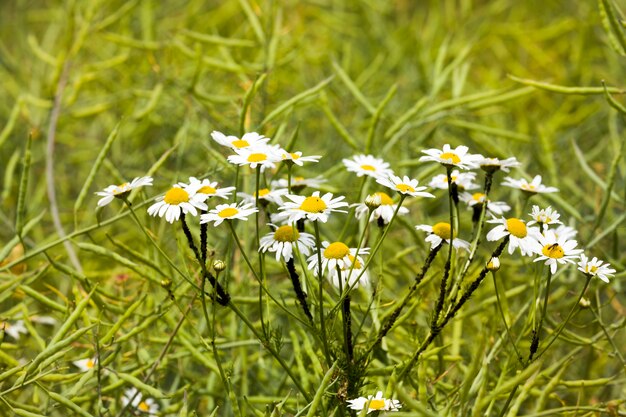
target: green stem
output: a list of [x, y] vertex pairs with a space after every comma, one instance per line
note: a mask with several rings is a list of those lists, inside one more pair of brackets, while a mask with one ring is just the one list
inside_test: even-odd
[[321, 242], [318, 222], [316, 219], [313, 223], [315, 232], [317, 249], [318, 270], [319, 298], [318, 300], [319, 304], [318, 308], [319, 310], [320, 327], [323, 350], [327, 361], [328, 366], [331, 366], [333, 362], [331, 358], [326, 331], [323, 304], [323, 274], [321, 256]]
[[499, 311], [508, 337], [511, 344], [517, 356], [518, 360], [522, 366], [524, 365], [523, 358], [517, 347], [516, 343], [511, 334], [510, 329], [507, 323], [506, 318], [502, 306], [499, 293], [496, 277], [496, 273], [492, 270], [492, 275], [497, 304], [498, 311]]
[[550, 290], [552, 275], [551, 269], [548, 268], [546, 289], [545, 290], [543, 307], [539, 321], [538, 325], [534, 329], [529, 352], [529, 356], [527, 361], [529, 364], [532, 360], [538, 348], [541, 330], [543, 325], [543, 322], [547, 313], [548, 302]]

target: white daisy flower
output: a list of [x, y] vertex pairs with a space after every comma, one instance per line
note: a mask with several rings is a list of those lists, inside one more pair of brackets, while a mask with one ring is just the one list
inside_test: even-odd
[[319, 221], [326, 223], [331, 212], [340, 212], [344, 213], [347, 212], [338, 208], [349, 206], [347, 202], [341, 201], [346, 197], [342, 196], [334, 198], [332, 193], [327, 193], [320, 197], [320, 192], [316, 191], [311, 196], [306, 197], [289, 194], [284, 196], [292, 202], [287, 201], [282, 206], [277, 209], [282, 211], [275, 216], [276, 220], [285, 220], [289, 223], [293, 223], [301, 219], [307, 219], [311, 221]]
[[[441, 244], [444, 239], [447, 244], [450, 244], [451, 232], [450, 224], [445, 222], [440, 222], [432, 226], [423, 224], [414, 227], [418, 230], [424, 231], [428, 233], [428, 235], [424, 241], [431, 243], [431, 249], [433, 249]], [[452, 244], [454, 248], [469, 251], [470, 246], [469, 242], [455, 237], [452, 240]]]
[[[456, 184], [458, 189], [461, 191], [468, 190], [472, 190], [480, 188], [478, 184], [474, 183], [476, 176], [476, 172], [460, 172], [457, 170], [453, 170], [451, 173], [451, 181]], [[434, 188], [448, 190], [448, 181], [447, 174], [440, 174], [433, 177], [428, 185], [429, 187]]]
[[[311, 178], [308, 179], [300, 176], [295, 176], [291, 178], [291, 186], [292, 192], [298, 192], [302, 190], [307, 187], [319, 189], [321, 185], [327, 180], [321, 177]], [[283, 178], [275, 180], [270, 183], [272, 189], [284, 188], [288, 188], [288, 180]]]
[[197, 193], [198, 188], [197, 184], [188, 186], [184, 188], [176, 184], [163, 196], [158, 198], [156, 203], [152, 205], [147, 209], [149, 215], [163, 217], [164, 215], [167, 222], [172, 223], [180, 218], [181, 212], [185, 214], [190, 213], [196, 217], [198, 214], [196, 209], [207, 210], [207, 206], [204, 202], [206, 195]]
[[[259, 199], [260, 203], [274, 203], [279, 206], [283, 204], [283, 200], [282, 197], [289, 193], [287, 189], [278, 189], [272, 190], [265, 188], [262, 189], [259, 189]], [[249, 202], [247, 203], [255, 204], [256, 200], [256, 192], [252, 195], [246, 193], [237, 193], [238, 196], [242, 197], [244, 201]]]
[[150, 398], [143, 399], [142, 393], [139, 393], [137, 389], [133, 387], [126, 390], [122, 398], [122, 402], [123, 406], [127, 406], [129, 403], [136, 410], [142, 413], [146, 413], [150, 417], [155, 417], [159, 411], [159, 406], [154, 399]]
[[302, 156], [302, 152], [294, 152], [292, 153], [284, 151], [280, 154], [284, 163], [291, 163], [299, 166], [303, 166], [304, 162], [311, 162], [318, 163], [321, 156], [317, 155], [309, 156]]
[[226, 199], [230, 196], [235, 189], [235, 187], [229, 187], [219, 188], [216, 181], [212, 182], [208, 179], [200, 180], [194, 177], [189, 177], [189, 184], [179, 182], [178, 185], [183, 188], [196, 189], [196, 194], [202, 194], [205, 199], [201, 201], [205, 201], [209, 198], [214, 197], [218, 197]]
[[153, 177], [148, 176], [144, 177], [135, 177], [129, 184], [128, 182], [118, 185], [110, 185], [102, 191], [94, 193], [102, 197], [97, 204], [100, 207], [107, 205], [115, 198], [124, 198], [134, 189], [144, 186], [152, 186]]
[[504, 182], [502, 182], [502, 185], [512, 188], [516, 188], [521, 190], [532, 194], [541, 193], [546, 193], [559, 192], [558, 188], [554, 187], [549, 187], [541, 184], [542, 177], [540, 175], [536, 175], [530, 183], [524, 179], [516, 180], [510, 177], [506, 177]]
[[[338, 267], [343, 270], [349, 270], [352, 263], [356, 261], [356, 267], [360, 262], [361, 266], [364, 262], [360, 255], [367, 255], [369, 252], [369, 248], [360, 248], [358, 258], [356, 255], [356, 248], [350, 248], [342, 242], [335, 242], [331, 243], [324, 241], [322, 243], [321, 258], [322, 266], [321, 264], [322, 274], [326, 271], [330, 271]], [[308, 269], [312, 271], [317, 276], [319, 272], [318, 255], [317, 253], [313, 253], [308, 259]]]
[[[397, 208], [397, 206], [389, 195], [383, 192], [376, 192], [366, 198], [366, 203], [352, 204], [355, 208], [355, 214], [356, 218], [360, 219], [367, 215], [370, 211], [370, 209], [367, 204], [368, 200], [372, 204], [373, 202], [378, 203], [371, 206], [375, 207], [372, 211], [368, 221], [370, 222], [381, 218], [384, 224], [388, 224], [393, 216]], [[398, 209], [398, 215], [404, 215], [410, 211], [403, 206]]]
[[377, 158], [372, 155], [368, 155], [358, 154], [360, 155], [355, 155], [350, 159], [343, 159], [342, 161], [348, 171], [356, 173], [359, 178], [364, 175], [376, 178], [383, 177], [394, 174], [390, 168], [390, 164], [379, 158]]
[[242, 149], [235, 150], [236, 154], [228, 156], [227, 160], [233, 164], [242, 166], [247, 165], [254, 169], [260, 167], [262, 172], [263, 171], [268, 168], [275, 168], [277, 162], [281, 161], [280, 154], [275, 147], [264, 145]]
[[240, 203], [222, 204], [218, 205], [207, 213], [200, 215], [200, 222], [201, 224], [213, 222], [215, 227], [219, 226], [223, 221], [237, 219], [247, 221], [248, 216], [258, 211], [258, 209], [247, 203], [242, 202]]
[[409, 178], [408, 176], [401, 177], [393, 175], [388, 176], [390, 177], [380, 178], [376, 179], [378, 183], [402, 194], [414, 197], [419, 197], [417, 196], [434, 198], [434, 195], [427, 192], [422, 192], [428, 187], [422, 186], [418, 186], [418, 180]]
[[547, 225], [556, 224], [563, 224], [559, 219], [560, 215], [557, 211], [552, 209], [550, 206], [545, 209], [540, 209], [538, 205], [533, 205], [531, 213], [528, 214], [531, 216], [532, 220], [528, 222], [528, 225], [537, 224], [547, 227]]
[[382, 391], [378, 391], [376, 396], [369, 395], [368, 397], [361, 397], [351, 400], [347, 400], [348, 408], [355, 410], [363, 410], [367, 409], [367, 414], [376, 411], [398, 411], [402, 406], [398, 400], [388, 399], [384, 398]]
[[498, 158], [487, 158], [483, 157], [477, 160], [477, 165], [483, 170], [487, 172], [494, 172], [500, 170], [508, 173], [510, 170], [510, 168], [515, 168], [521, 166], [520, 162], [517, 161], [515, 157], [511, 157], [503, 160], [499, 160]]
[[14, 323], [4, 322], [0, 325], [0, 330], [2, 330], [14, 339], [19, 340], [21, 334], [28, 334], [28, 331], [24, 324], [24, 320], [16, 320]]
[[540, 233], [537, 227], [528, 227], [522, 220], [515, 218], [501, 218], [488, 220], [488, 223], [500, 224], [488, 232], [486, 237], [488, 241], [497, 241], [509, 235], [508, 253], [512, 255], [517, 247], [523, 256], [529, 256], [533, 255], [537, 242], [537, 237]]
[[617, 270], [610, 268], [610, 263], [605, 263], [597, 258], [595, 257], [589, 261], [585, 254], [580, 254], [580, 262], [578, 262], [578, 269], [584, 273], [589, 276], [595, 276], [597, 277], [606, 283], [609, 283], [609, 277], [613, 277]]
[[454, 166], [463, 169], [477, 168], [477, 161], [483, 159], [482, 155], [468, 153], [468, 147], [462, 145], [452, 149], [449, 144], [445, 144], [442, 150], [432, 148], [421, 152], [427, 154], [419, 158], [419, 161], [432, 161], [437, 162], [445, 166]]
[[214, 140], [221, 145], [226, 146], [235, 150], [240, 149], [244, 149], [261, 145], [268, 143], [270, 139], [263, 136], [255, 132], [246, 133], [240, 138], [233, 136], [227, 136], [222, 133], [218, 131], [214, 131], [210, 134]]
[[534, 262], [545, 261], [545, 264], [550, 266], [553, 275], [557, 270], [557, 264], [574, 263], [583, 251], [582, 249], [574, 249], [577, 245], [577, 241], [573, 240], [569, 240], [562, 237], [558, 238], [555, 236], [554, 232], [550, 230], [546, 230], [541, 234], [537, 234], [538, 242], [535, 247], [535, 253], [539, 254], [540, 256], [534, 260]]
[[554, 233], [557, 238], [563, 238], [567, 240], [569, 240], [573, 238], [577, 235], [577, 230], [572, 227], [561, 224], [555, 229], [552, 229]]
[[273, 232], [261, 237], [260, 242], [259, 251], [264, 252], [274, 252], [276, 255], [276, 261], [280, 261], [281, 256], [286, 262], [293, 258], [293, 246], [295, 245], [303, 256], [307, 256], [311, 253], [311, 249], [315, 246], [315, 239], [313, 235], [299, 231], [291, 225], [284, 225], [279, 227]]
[[[464, 192], [459, 195], [459, 199], [465, 203], [471, 208], [475, 207], [477, 205], [482, 205], [485, 201], [486, 195], [480, 192], [472, 194]], [[508, 211], [512, 208], [506, 203], [502, 202], [487, 200], [487, 208], [488, 212], [498, 215], [502, 215], [503, 213]]]
[[[349, 254], [348, 256], [353, 265], [341, 268], [339, 273], [336, 268], [329, 270], [328, 279], [336, 289], [356, 288], [360, 286], [369, 287], [370, 281], [368, 270], [363, 271], [363, 263]], [[349, 277], [349, 283], [347, 282]], [[359, 253], [361, 253], [360, 249]]]
[[97, 362], [97, 358], [87, 358], [79, 360], [71, 362], [82, 372], [86, 372], [92, 369], [96, 366]]

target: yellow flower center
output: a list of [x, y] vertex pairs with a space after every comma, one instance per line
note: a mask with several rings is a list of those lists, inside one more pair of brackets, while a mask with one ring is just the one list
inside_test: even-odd
[[403, 193], [410, 192], [415, 192], [415, 189], [411, 186], [407, 184], [397, 184], [396, 187], [397, 190]]
[[263, 153], [253, 153], [248, 156], [247, 161], [253, 163], [257, 162], [261, 162], [267, 160], [267, 155]]
[[231, 207], [227, 207], [219, 212], [218, 215], [219, 217], [224, 218], [229, 218], [239, 213], [239, 210], [235, 208]]
[[380, 410], [384, 409], [385, 405], [385, 403], [383, 399], [372, 399], [369, 404], [369, 409], [374, 410]]
[[86, 367], [89, 369], [92, 369], [93, 368], [95, 364], [93, 360], [89, 359], [86, 363]]
[[484, 200], [485, 194], [481, 193], [475, 193], [472, 195], [472, 199], [477, 202], [481, 202]]
[[344, 243], [340, 242], [334, 242], [329, 245], [324, 251], [324, 257], [327, 259], [341, 259], [349, 255], [349, 248]]
[[362, 268], [361, 262], [356, 258], [353, 256], [349, 254], [348, 257], [353, 265], [353, 269], [357, 269], [357, 270]]
[[129, 184], [130, 183], [126, 182], [125, 183], [118, 185], [116, 189], [113, 192], [114, 196], [115, 195], [127, 192], [128, 191], [126, 188]]
[[453, 163], [453, 164], [457, 164], [461, 162], [461, 160], [459, 156], [454, 153], [450, 152], [445, 152], [440, 155], [440, 158], [444, 163], [449, 161]]
[[510, 218], [506, 220], [507, 228], [510, 234], [518, 238], [525, 238], [527, 235], [527, 229], [525, 224], [520, 220], [516, 218]]
[[137, 407], [140, 411], [144, 412], [148, 412], [150, 409], [149, 405], [145, 402], [141, 401]]
[[523, 190], [528, 191], [533, 191], [535, 190], [535, 186], [531, 184], [522, 184], [520, 188]]
[[281, 242], [294, 242], [298, 240], [299, 236], [299, 232], [293, 227], [288, 225], [284, 225], [279, 227], [274, 233], [274, 240]]
[[300, 206], [301, 210], [311, 213], [321, 213], [327, 209], [327, 205], [320, 197], [311, 196], [305, 198], [305, 199]]
[[197, 191], [198, 193], [207, 194], [214, 194], [216, 193], [216, 189], [210, 186], [203, 186]]
[[231, 143], [234, 147], [239, 148], [244, 148], [250, 146], [248, 142], [245, 140], [239, 139], [237, 140], [236, 140]]
[[173, 187], [165, 194], [164, 199], [165, 203], [172, 205], [178, 205], [181, 203], [189, 201], [189, 195], [186, 191], [181, 188]]
[[393, 201], [391, 197], [387, 194], [383, 192], [377, 192], [373, 195], [380, 197], [381, 203], [381, 205], [393, 205]]
[[542, 254], [550, 258], [558, 259], [563, 257], [564, 255], [564, 251], [559, 245], [555, 243], [556, 244], [545, 245], [542, 249]]
[[290, 153], [291, 158], [294, 160], [296, 160], [300, 158], [300, 156], [298, 154], [294, 153]]
[[295, 177], [293, 178], [294, 182], [301, 182], [305, 180], [305, 178], [303, 177]]
[[[270, 192], [270, 190], [266, 188], [262, 189], [259, 189], [258, 195], [259, 197], [263, 197], [269, 194]], [[256, 196], [256, 192], [255, 191], [254, 196]]]
[[593, 266], [590, 268], [590, 272], [592, 273], [596, 273], [598, 269], [598, 267], [597, 266]]
[[361, 167], [363, 170], [370, 171], [376, 171], [376, 168], [374, 166], [365, 164], [363, 165], [361, 165]]
[[449, 223], [443, 222], [442, 222], [435, 224], [432, 228], [432, 232], [443, 239], [449, 240], [451, 236], [451, 227]]

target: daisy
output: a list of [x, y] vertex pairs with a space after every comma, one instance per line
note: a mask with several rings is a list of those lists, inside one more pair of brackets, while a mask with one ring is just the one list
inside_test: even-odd
[[[355, 259], [352, 255], [347, 255], [353, 265], [341, 267], [339, 273], [336, 268], [329, 270], [328, 279], [336, 289], [356, 288], [360, 285], [365, 287], [369, 287], [370, 280], [368, 271], [363, 269], [363, 263], [359, 259]], [[361, 253], [360, 249], [359, 253]]]
[[[459, 199], [465, 203], [471, 208], [473, 207], [482, 205], [485, 201], [486, 195], [482, 193], [476, 193], [472, 194], [464, 192], [459, 195]], [[497, 215], [501, 215], [505, 212], [509, 211], [512, 208], [504, 202], [502, 202], [487, 200], [487, 210], [492, 213]]]
[[149, 417], [156, 416], [159, 411], [159, 407], [155, 400], [151, 398], [143, 399], [142, 393], [139, 393], [137, 389], [133, 387], [126, 390], [122, 398], [122, 402], [124, 407], [130, 404], [133, 408], [142, 413], [147, 413]]
[[[298, 192], [302, 190], [307, 187], [314, 188], [320, 188], [322, 183], [327, 181], [321, 177], [311, 178], [307, 179], [303, 177], [297, 176], [291, 178], [291, 186], [292, 192]], [[288, 179], [277, 179], [279, 180], [271, 181], [270, 185], [272, 189], [284, 188], [288, 187]]]
[[552, 224], [562, 224], [562, 222], [558, 220], [560, 215], [557, 211], [552, 209], [550, 206], [545, 209], [540, 209], [538, 205], [533, 205], [531, 213], [528, 214], [532, 217], [532, 220], [528, 222], [528, 225], [537, 224], [541, 225], [543, 229], [543, 227]]
[[419, 161], [433, 161], [449, 167], [454, 166], [463, 169], [469, 169], [477, 167], [477, 161], [483, 159], [482, 155], [467, 154], [469, 147], [460, 145], [454, 149], [452, 149], [449, 144], [445, 144], [442, 150], [436, 149], [435, 148], [421, 151], [427, 155], [419, 157]]
[[85, 358], [87, 359], [83, 359], [76, 361], [71, 362], [82, 372], [86, 372], [92, 369], [96, 366], [97, 362], [97, 358]]
[[562, 237], [557, 238], [552, 230], [547, 230], [542, 233], [537, 235], [538, 241], [535, 247], [535, 253], [541, 255], [533, 261], [537, 262], [545, 260], [545, 264], [550, 266], [551, 273], [554, 274], [557, 270], [557, 264], [575, 263], [575, 261], [583, 251], [582, 249], [574, 249], [577, 245], [577, 241], [573, 240], [569, 240]]
[[309, 156], [302, 156], [302, 152], [296, 152], [292, 153], [284, 151], [280, 154], [284, 163], [290, 164], [294, 164], [299, 166], [303, 166], [304, 162], [313, 162], [318, 163], [321, 156], [317, 155]]
[[285, 220], [289, 223], [293, 223], [301, 219], [307, 219], [313, 221], [319, 220], [324, 223], [327, 222], [330, 212], [347, 212], [343, 210], [339, 210], [339, 208], [348, 206], [348, 203], [341, 201], [346, 197], [342, 196], [334, 198], [332, 193], [327, 193], [320, 197], [320, 192], [316, 191], [311, 196], [306, 197], [288, 194], [284, 196], [292, 202], [287, 201], [278, 209], [283, 211], [276, 216], [277, 219]]
[[3, 322], [0, 326], [0, 330], [2, 330], [14, 339], [19, 340], [21, 334], [28, 334], [28, 331], [24, 324], [24, 320], [18, 320], [11, 324], [8, 322]]
[[355, 155], [350, 159], [343, 159], [342, 161], [348, 171], [356, 173], [359, 178], [364, 175], [369, 176], [374, 178], [385, 177], [394, 173], [389, 167], [390, 165], [382, 159], [369, 155], [359, 154], [361, 155]]
[[226, 199], [231, 195], [233, 190], [235, 190], [235, 187], [230, 187], [218, 188], [218, 182], [212, 182], [208, 179], [199, 180], [194, 177], [189, 177], [189, 184], [179, 182], [178, 185], [183, 188], [190, 188], [197, 189], [196, 193], [204, 195], [204, 201], [212, 197], [218, 197]]
[[595, 257], [589, 261], [585, 254], [580, 254], [580, 262], [578, 262], [578, 269], [587, 275], [591, 277], [596, 276], [600, 279], [606, 283], [609, 283], [609, 277], [613, 277], [616, 271], [615, 269], [610, 268], [610, 264], [602, 261]]
[[214, 140], [221, 145], [229, 147], [235, 150], [240, 149], [244, 149], [257, 146], [259, 145], [266, 144], [270, 139], [263, 136], [255, 132], [246, 133], [240, 138], [233, 136], [227, 136], [222, 133], [218, 131], [214, 131], [210, 134]]
[[355, 410], [363, 410], [367, 409], [367, 414], [376, 411], [398, 411], [402, 406], [398, 400], [388, 399], [384, 398], [382, 391], [378, 391], [376, 396], [369, 395], [368, 397], [361, 397], [351, 400], [347, 400], [348, 408]]
[[500, 218], [489, 220], [487, 222], [499, 225], [489, 231], [486, 237], [488, 241], [497, 241], [509, 235], [508, 253], [512, 255], [516, 248], [519, 248], [522, 256], [530, 256], [534, 254], [534, 250], [537, 243], [537, 237], [540, 233], [537, 227], [528, 227], [522, 220], [515, 218]]
[[279, 227], [273, 232], [261, 237], [260, 242], [259, 251], [264, 252], [276, 252], [276, 261], [280, 261], [281, 255], [285, 262], [293, 258], [293, 245], [297, 246], [298, 250], [302, 255], [307, 256], [311, 253], [311, 249], [315, 246], [315, 240], [313, 235], [299, 231], [290, 225], [284, 225]]
[[[432, 226], [423, 224], [415, 226], [416, 229], [429, 233], [425, 240], [427, 242], [431, 243], [431, 250], [438, 246], [444, 241], [449, 244], [451, 236], [451, 228], [449, 223], [441, 222]], [[453, 248], [462, 249], [469, 251], [470, 246], [469, 242], [455, 237], [452, 241]]]
[[[259, 190], [258, 194], [259, 196], [259, 200], [262, 204], [265, 203], [265, 204], [274, 203], [279, 206], [283, 204], [283, 199], [281, 198], [288, 193], [288, 189], [278, 189], [272, 190], [265, 188]], [[254, 204], [256, 200], [256, 192], [252, 195], [244, 193], [237, 193], [238, 196], [242, 197], [245, 201], [249, 203]]]
[[165, 216], [166, 221], [172, 223], [180, 218], [181, 212], [186, 214], [190, 213], [196, 217], [198, 214], [196, 209], [205, 210], [208, 208], [204, 201], [206, 199], [205, 194], [197, 194], [198, 184], [190, 185], [184, 188], [176, 184], [161, 197], [159, 197], [157, 202], [148, 208], [148, 214], [161, 217]]
[[230, 220], [237, 219], [247, 221], [247, 217], [259, 210], [248, 203], [241, 202], [240, 204], [234, 203], [217, 205], [216, 208], [211, 210], [207, 213], [200, 216], [200, 222], [201, 224], [213, 222], [215, 227], [219, 225], [225, 220]]
[[[457, 170], [453, 170], [451, 173], [451, 178], [452, 182], [456, 184], [458, 189], [462, 191], [465, 190], [471, 190], [478, 189], [479, 185], [474, 182], [476, 177], [476, 173], [472, 172], [460, 172]], [[440, 174], [433, 177], [428, 185], [429, 187], [434, 188], [448, 190], [448, 179], [446, 174]]]
[[488, 158], [482, 157], [477, 160], [477, 165], [483, 170], [487, 172], [494, 172], [500, 170], [508, 173], [511, 168], [519, 167], [521, 164], [517, 161], [515, 157], [511, 157], [504, 160], [500, 160], [497, 158]]
[[516, 188], [531, 194], [542, 193], [546, 193], [559, 192], [558, 188], [554, 187], [549, 187], [541, 184], [542, 177], [538, 175], [533, 178], [533, 180], [529, 183], [524, 179], [516, 180], [510, 177], [506, 177], [504, 182], [502, 182], [502, 185], [513, 188]]
[[104, 197], [97, 202], [98, 207], [102, 207], [107, 205], [115, 198], [123, 199], [134, 189], [144, 186], [152, 186], [153, 177], [147, 176], [145, 177], [135, 177], [129, 184], [128, 182], [118, 185], [110, 185], [103, 190], [94, 194]]
[[[397, 206], [389, 195], [383, 192], [377, 192], [366, 197], [366, 204], [360, 203], [354, 205], [356, 218], [361, 219], [370, 212], [370, 207], [373, 209], [369, 217], [369, 222], [381, 218], [384, 224], [388, 224], [391, 220], [397, 208]], [[403, 206], [398, 209], [398, 215], [404, 215], [410, 211]]]
[[410, 179], [407, 175], [402, 178], [394, 175], [389, 176], [384, 178], [378, 178], [377, 181], [378, 183], [402, 194], [407, 195], [414, 197], [429, 197], [434, 198], [434, 195], [427, 192], [422, 192], [428, 187], [422, 186], [418, 186], [418, 180], [414, 179]]
[[577, 234], [577, 230], [576, 230], [572, 227], [560, 224], [556, 229], [552, 229], [554, 233], [557, 238], [564, 238], [568, 240], [575, 237]]
[[233, 164], [241, 166], [247, 165], [254, 170], [259, 166], [262, 172], [267, 168], [276, 168], [276, 163], [281, 160], [279, 151], [274, 147], [266, 145], [262, 145], [241, 149], [235, 149], [236, 154], [228, 156], [228, 161]]
[[[331, 243], [324, 241], [322, 243], [321, 258], [322, 266], [321, 264], [322, 274], [327, 270], [330, 271], [338, 267], [343, 270], [349, 270], [351, 265], [356, 262], [355, 266], [362, 265], [364, 262], [360, 255], [365, 255], [369, 253], [369, 248], [359, 248], [359, 256], [356, 256], [356, 248], [350, 248], [342, 242], [335, 242]], [[313, 271], [316, 276], [319, 272], [318, 255], [319, 254], [315, 253], [308, 258], [308, 269]]]

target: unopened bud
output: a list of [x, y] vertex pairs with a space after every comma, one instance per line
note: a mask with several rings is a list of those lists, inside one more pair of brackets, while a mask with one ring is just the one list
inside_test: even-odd
[[371, 194], [366, 197], [365, 202], [366, 206], [371, 210], [375, 210], [376, 209], [382, 204], [382, 199], [380, 195], [378, 194]]
[[492, 257], [489, 261], [486, 266], [488, 270], [494, 272], [499, 270], [500, 266], [500, 262], [498, 257]]
[[226, 264], [224, 261], [220, 260], [215, 260], [213, 263], [213, 268], [216, 272], [220, 272], [226, 269]]
[[591, 304], [590, 300], [584, 297], [580, 299], [579, 304], [581, 308], [588, 308], [592, 305]]
[[170, 289], [172, 285], [172, 281], [169, 279], [162, 279], [160, 285], [165, 289]]

